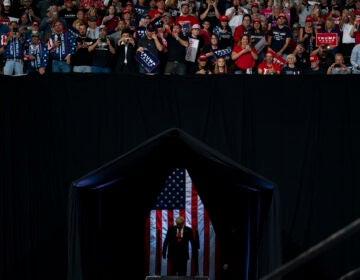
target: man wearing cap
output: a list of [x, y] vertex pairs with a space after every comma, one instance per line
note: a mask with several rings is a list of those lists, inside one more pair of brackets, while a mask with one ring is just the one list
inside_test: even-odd
[[112, 59], [116, 52], [115, 48], [110, 40], [107, 36], [107, 29], [105, 25], [99, 25], [99, 38], [94, 40], [92, 44], [88, 47], [88, 51], [93, 53], [92, 62], [92, 73], [110, 73], [112, 69]]
[[88, 25], [87, 29], [86, 36], [94, 40], [98, 38], [99, 36], [99, 26], [97, 26], [97, 18], [93, 16], [89, 16], [91, 17], [88, 17]]
[[[139, 39], [138, 43], [138, 47], [136, 51], [137, 52], [142, 52], [146, 49], [147, 50], [158, 59], [159, 59], [159, 52], [162, 52], [164, 48], [162, 42], [158, 37], [156, 33], [157, 31], [156, 27], [150, 23], [147, 26], [146, 32], [146, 36], [142, 38]], [[148, 73], [143, 66], [144, 65], [139, 65], [139, 73], [142, 74], [146, 74]], [[156, 66], [151, 73], [155, 74], [159, 74], [160, 70], [159, 66]]]
[[181, 26], [178, 24], [176, 24], [171, 27], [171, 33], [166, 35], [167, 47], [167, 60], [166, 65], [164, 70], [164, 74], [169, 74], [186, 75], [186, 64], [185, 59], [186, 49], [189, 45], [188, 38], [182, 34], [181, 30]]
[[33, 73], [37, 73], [41, 75], [45, 74], [49, 56], [49, 52], [46, 44], [41, 41], [39, 32], [37, 31], [32, 31], [31, 35], [31, 39], [30, 43], [26, 45], [25, 49], [26, 67], [26, 71], [28, 74]]
[[277, 24], [275, 27], [271, 27], [268, 38], [268, 43], [269, 49], [270, 49], [277, 53], [278, 56], [283, 56], [281, 57], [286, 58], [288, 51], [287, 49], [291, 40], [292, 36], [292, 33], [290, 29], [286, 24], [285, 26], [286, 16], [283, 14], [279, 14], [278, 18], [277, 19]]
[[233, 39], [231, 27], [228, 24], [228, 17], [224, 15], [223, 15], [219, 17], [220, 24], [218, 24], [213, 28], [213, 32], [212, 33], [218, 36], [219, 40], [219, 47], [220, 49], [231, 48], [233, 45]]
[[199, 36], [200, 32], [200, 25], [198, 24], [194, 24], [191, 29], [191, 32], [188, 38], [189, 42], [189, 46], [187, 49], [185, 58], [187, 66], [187, 72], [190, 73], [194, 73], [196, 68], [197, 68], [197, 63], [196, 58], [201, 54], [204, 47], [204, 43], [203, 39]]
[[310, 64], [309, 59], [309, 54], [305, 52], [305, 48], [302, 42], [298, 42], [296, 47], [293, 53], [295, 55], [296, 61], [295, 66], [301, 69], [302, 73], [304, 73], [305, 69], [309, 67]]
[[182, 31], [184, 34], [188, 32], [190, 32], [191, 28], [194, 24], [199, 24], [199, 21], [197, 17], [193, 15], [190, 14], [190, 7], [188, 2], [185, 1], [181, 3], [181, 13], [180, 15], [176, 17], [175, 22], [176, 24], [180, 24], [181, 28], [182, 26]]
[[319, 61], [320, 63], [319, 57], [316, 55], [311, 55], [310, 58], [310, 67], [308, 67], [304, 73], [304, 74], [311, 75], [325, 75], [326, 73], [325, 69], [324, 69], [319, 66]]

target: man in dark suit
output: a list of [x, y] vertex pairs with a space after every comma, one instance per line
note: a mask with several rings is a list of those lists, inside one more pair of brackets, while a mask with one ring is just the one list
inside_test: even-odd
[[189, 259], [189, 242], [191, 245], [193, 256], [196, 249], [192, 229], [189, 227], [184, 225], [185, 219], [180, 216], [176, 218], [176, 225], [169, 228], [166, 235], [163, 245], [163, 257], [165, 260], [167, 249], [168, 249], [167, 257], [170, 263], [171, 275], [185, 276], [187, 273], [187, 263]]
[[115, 72], [118, 73], [138, 73], [137, 64], [135, 58], [135, 52], [136, 50], [135, 45], [135, 41], [131, 36], [131, 34], [130, 29], [124, 29], [122, 32], [121, 37], [118, 41], [117, 43], [116, 54], [116, 59]]

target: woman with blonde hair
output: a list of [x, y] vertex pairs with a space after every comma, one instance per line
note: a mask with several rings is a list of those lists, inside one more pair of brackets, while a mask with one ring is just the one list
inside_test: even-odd
[[225, 58], [223, 57], [218, 57], [215, 63], [214, 70], [214, 74], [227, 74], [229, 73], [228, 70]]
[[258, 56], [256, 49], [250, 45], [250, 35], [244, 34], [243, 34], [238, 42], [234, 47], [232, 51], [231, 58], [234, 62], [235, 66], [236, 70], [235, 68], [234, 74], [252, 74], [252, 71], [255, 66]]

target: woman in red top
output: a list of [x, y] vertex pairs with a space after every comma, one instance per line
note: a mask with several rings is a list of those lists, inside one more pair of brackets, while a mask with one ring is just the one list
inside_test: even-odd
[[238, 42], [234, 47], [231, 55], [231, 59], [234, 61], [235, 67], [234, 74], [252, 74], [252, 70], [255, 65], [257, 58], [258, 60], [258, 55], [255, 48], [251, 46], [250, 45], [250, 39], [249, 35], [245, 34], [243, 34]]

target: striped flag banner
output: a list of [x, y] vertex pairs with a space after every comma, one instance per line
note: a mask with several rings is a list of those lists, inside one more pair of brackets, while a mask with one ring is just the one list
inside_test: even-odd
[[[219, 251], [218, 244], [212, 224], [205, 208], [186, 169], [182, 168], [177, 168], [167, 179], [165, 185], [148, 217], [146, 224], [146, 231], [145, 270], [148, 275], [153, 276], [157, 275], [166, 276], [170, 273], [167, 260], [162, 258], [162, 245], [169, 227], [175, 225], [175, 220], [177, 216], [183, 216], [185, 219], [185, 224], [192, 228], [198, 249], [198, 259], [192, 257], [188, 264], [188, 276], [199, 275], [204, 276], [208, 276], [210, 280], [217, 280], [217, 274], [216, 268], [219, 267]], [[189, 252], [191, 257], [191, 246], [189, 246]]]

